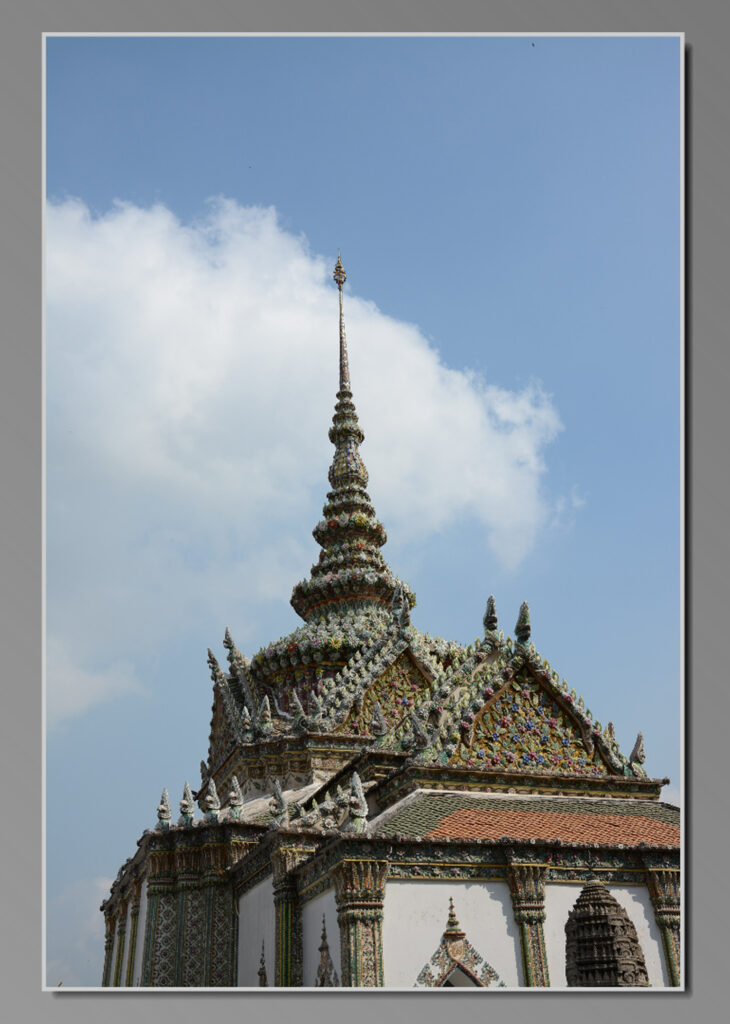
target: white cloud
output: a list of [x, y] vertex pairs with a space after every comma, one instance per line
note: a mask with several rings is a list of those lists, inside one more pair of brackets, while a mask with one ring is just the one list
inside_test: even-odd
[[55, 899], [49, 900], [46, 909], [46, 940], [47, 944], [46, 985], [51, 988], [57, 987], [60, 981], [65, 989], [72, 986], [97, 987], [101, 985], [104, 950], [104, 918], [99, 909], [101, 903], [108, 895], [113, 879], [96, 877], [75, 880], [64, 888]]
[[[183, 624], [195, 603], [221, 600], [234, 563], [245, 574], [252, 631], [262, 602], [288, 600], [292, 584], [307, 573], [313, 553], [308, 533], [320, 513], [331, 449], [326, 439], [337, 385], [337, 298], [330, 261], [311, 253], [305, 240], [282, 229], [273, 209], [247, 208], [219, 199], [199, 223], [184, 226], [162, 205], [145, 210], [123, 203], [97, 219], [78, 200], [48, 205], [46, 224], [49, 626], [59, 642], [52, 660], [49, 650], [48, 696], [57, 718], [79, 712], [119, 687], [129, 693], [139, 686], [127, 658]], [[502, 563], [513, 568], [528, 554], [550, 517], [551, 503], [543, 491], [545, 449], [561, 429], [558, 413], [536, 382], [517, 393], [447, 365], [415, 326], [396, 321], [348, 289], [345, 306], [354, 396], [366, 437], [363, 451], [377, 511], [391, 534], [419, 541], [455, 521], [472, 520]], [[86, 671], [73, 666], [65, 653], [84, 642]], [[121, 652], [109, 665], [108, 650]]]
[[46, 654], [48, 666], [52, 666], [52, 685], [47, 685], [46, 720], [48, 729], [54, 728], [66, 719], [75, 717], [92, 705], [133, 693], [144, 693], [144, 688], [135, 675], [133, 666], [126, 660], [115, 660], [96, 669], [83, 668], [74, 661], [62, 640], [50, 635], [47, 640]]

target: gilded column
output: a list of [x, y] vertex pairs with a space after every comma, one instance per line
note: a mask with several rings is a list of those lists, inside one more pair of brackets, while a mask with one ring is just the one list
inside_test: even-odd
[[303, 981], [302, 919], [296, 880], [291, 873], [295, 867], [309, 856], [316, 849], [310, 845], [282, 845], [271, 853], [275, 915], [275, 951], [274, 984], [278, 987], [302, 986]]
[[383, 907], [388, 866], [387, 861], [346, 860], [336, 867], [334, 877], [340, 934], [342, 985], [352, 987], [384, 987], [382, 940]]
[[102, 981], [102, 987], [107, 987], [110, 985], [112, 957], [115, 933], [115, 917], [110, 913], [105, 913], [105, 951]]
[[133, 885], [132, 896], [130, 904], [130, 925], [129, 948], [125, 984], [126, 987], [131, 987], [133, 983], [134, 961], [135, 961], [138, 923], [140, 909], [141, 889], [141, 883], [138, 879]]
[[647, 868], [646, 877], [656, 922], [661, 932], [669, 978], [671, 986], [681, 986], [680, 916], [680, 873], [678, 869], [658, 868]]
[[545, 918], [544, 897], [544, 886], [547, 868], [536, 864], [525, 864], [513, 862], [508, 867], [508, 878], [515, 920], [519, 928], [522, 956], [524, 982], [527, 987], [546, 987], [550, 985], [543, 928]]
[[118, 988], [121, 984], [121, 979], [123, 962], [125, 947], [125, 942], [128, 906], [126, 900], [120, 901], [119, 918], [117, 930], [117, 946], [113, 985]]

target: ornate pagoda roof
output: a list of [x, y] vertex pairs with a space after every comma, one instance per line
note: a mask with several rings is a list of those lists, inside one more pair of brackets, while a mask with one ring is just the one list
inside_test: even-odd
[[352, 397], [343, 308], [344, 269], [339, 256], [333, 273], [339, 296], [339, 388], [329, 437], [335, 449], [329, 472], [330, 486], [323, 518], [312, 531], [322, 551], [308, 578], [295, 585], [290, 602], [305, 624], [246, 660], [226, 629], [229, 672], [224, 672], [210, 651], [209, 662], [214, 683], [214, 700], [208, 760], [202, 771], [203, 793], [209, 777], [226, 784], [234, 770], [242, 780], [255, 778], [266, 758], [265, 776], [303, 780], [337, 773], [367, 748], [372, 757], [394, 767], [405, 758], [424, 786], [432, 785], [436, 772], [452, 787], [462, 775], [502, 790], [518, 783], [552, 791], [582, 792], [658, 796], [661, 781], [646, 778], [641, 734], [628, 758], [619, 748], [611, 722], [604, 728], [573, 689], [553, 671], [531, 643], [530, 612], [525, 601], [519, 611], [512, 640], [499, 630], [494, 596], [487, 600], [483, 636], [466, 646], [421, 634], [409, 620], [415, 598], [408, 586], [396, 578], [380, 552], [386, 538], [367, 493], [368, 474], [358, 449], [364, 438]]

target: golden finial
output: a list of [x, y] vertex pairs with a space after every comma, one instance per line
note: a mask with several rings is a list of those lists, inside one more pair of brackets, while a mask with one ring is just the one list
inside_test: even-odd
[[333, 277], [341, 292], [342, 287], [346, 280], [346, 273], [342, 264], [339, 249], [338, 252], [338, 257], [334, 272]]

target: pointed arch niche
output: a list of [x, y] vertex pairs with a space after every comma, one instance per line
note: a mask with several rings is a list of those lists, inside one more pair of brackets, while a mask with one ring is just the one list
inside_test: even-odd
[[415, 987], [452, 987], [456, 988], [471, 987], [505, 987], [494, 968], [480, 955], [466, 938], [465, 932], [461, 929], [455, 913], [453, 899], [450, 899], [447, 925], [440, 942], [433, 956], [420, 972], [416, 980]]

